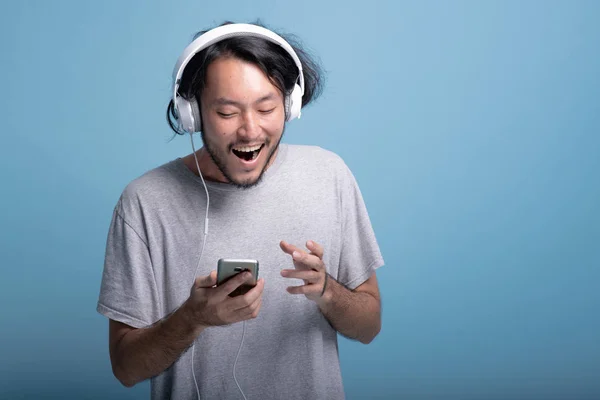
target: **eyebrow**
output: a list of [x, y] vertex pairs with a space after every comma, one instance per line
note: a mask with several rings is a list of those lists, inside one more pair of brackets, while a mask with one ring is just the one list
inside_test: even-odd
[[[215, 100], [215, 105], [227, 105], [239, 106], [243, 105], [239, 102], [229, 99], [222, 97], [219, 98]], [[263, 101], [273, 100], [276, 96], [272, 93], [269, 94], [264, 96], [255, 101], [254, 104], [262, 103]]]

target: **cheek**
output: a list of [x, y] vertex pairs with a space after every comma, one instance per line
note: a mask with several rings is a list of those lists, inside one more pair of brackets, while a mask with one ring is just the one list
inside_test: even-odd
[[230, 121], [219, 119], [213, 119], [209, 118], [204, 121], [204, 127], [207, 132], [215, 139], [219, 141], [225, 140], [229, 136], [231, 135], [231, 132], [235, 132]]
[[285, 122], [285, 118], [283, 112], [281, 112], [277, 115], [274, 115], [268, 118], [263, 121], [263, 126], [268, 133], [272, 135], [280, 134], [282, 132]]

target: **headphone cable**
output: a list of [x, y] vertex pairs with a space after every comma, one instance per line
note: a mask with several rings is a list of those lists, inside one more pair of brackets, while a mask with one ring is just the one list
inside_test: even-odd
[[[193, 280], [192, 285], [194, 285], [196, 277], [200, 264], [205, 247], [208, 230], [208, 221], [209, 199], [209, 195], [206, 184], [203, 178], [199, 165], [194, 144], [193, 137], [192, 133], [190, 133], [191, 145], [192, 145], [193, 153], [198, 173], [201, 179], [206, 193], [207, 199], [206, 211], [205, 216], [205, 222], [203, 242], [200, 254], [196, 268], [193, 276]], [[194, 337], [194, 341], [192, 346], [191, 365], [193, 377], [197, 395], [198, 400], [200, 400], [200, 395], [198, 386], [195, 374], [194, 362], [194, 358], [195, 346], [196, 339]]]
[[[197, 157], [192, 134], [190, 133], [191, 144], [198, 173], [202, 181], [207, 197], [207, 202], [205, 218], [205, 225], [203, 243], [199, 258], [193, 278], [193, 284], [195, 283], [195, 279], [197, 274], [205, 247], [208, 230], [209, 195], [206, 184], [203, 178], [199, 165]], [[245, 400], [247, 399], [238, 382], [235, 373], [236, 365], [242, 348], [246, 327], [246, 321], [244, 320], [241, 340], [233, 367], [233, 374], [234, 380], [240, 392]], [[192, 347], [191, 364], [192, 372], [198, 400], [200, 400], [200, 395], [196, 377], [195, 374], [194, 362], [195, 344], [195, 338]]]

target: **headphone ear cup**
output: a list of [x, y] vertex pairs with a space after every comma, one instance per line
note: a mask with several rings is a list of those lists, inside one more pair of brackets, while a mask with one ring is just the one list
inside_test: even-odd
[[176, 96], [175, 102], [178, 118], [180, 122], [181, 127], [184, 131], [188, 133], [192, 133], [199, 132], [201, 127], [201, 119], [198, 105], [195, 97], [190, 100], [189, 101], [180, 96]]
[[290, 121], [296, 118], [300, 118], [301, 114], [302, 102], [302, 92], [300, 86], [296, 83], [291, 94], [286, 97], [285, 104], [287, 119], [285, 120]]
[[202, 128], [201, 114], [199, 106], [195, 96], [189, 101], [191, 110], [193, 117], [194, 128], [194, 132], [199, 132], [203, 129]]

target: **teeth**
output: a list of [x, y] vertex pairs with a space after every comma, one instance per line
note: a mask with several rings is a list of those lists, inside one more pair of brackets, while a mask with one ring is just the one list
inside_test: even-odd
[[233, 149], [237, 151], [246, 152], [252, 152], [257, 150], [261, 148], [262, 145], [255, 145], [257, 146], [247, 147], [248, 146], [240, 147], [234, 147]]

